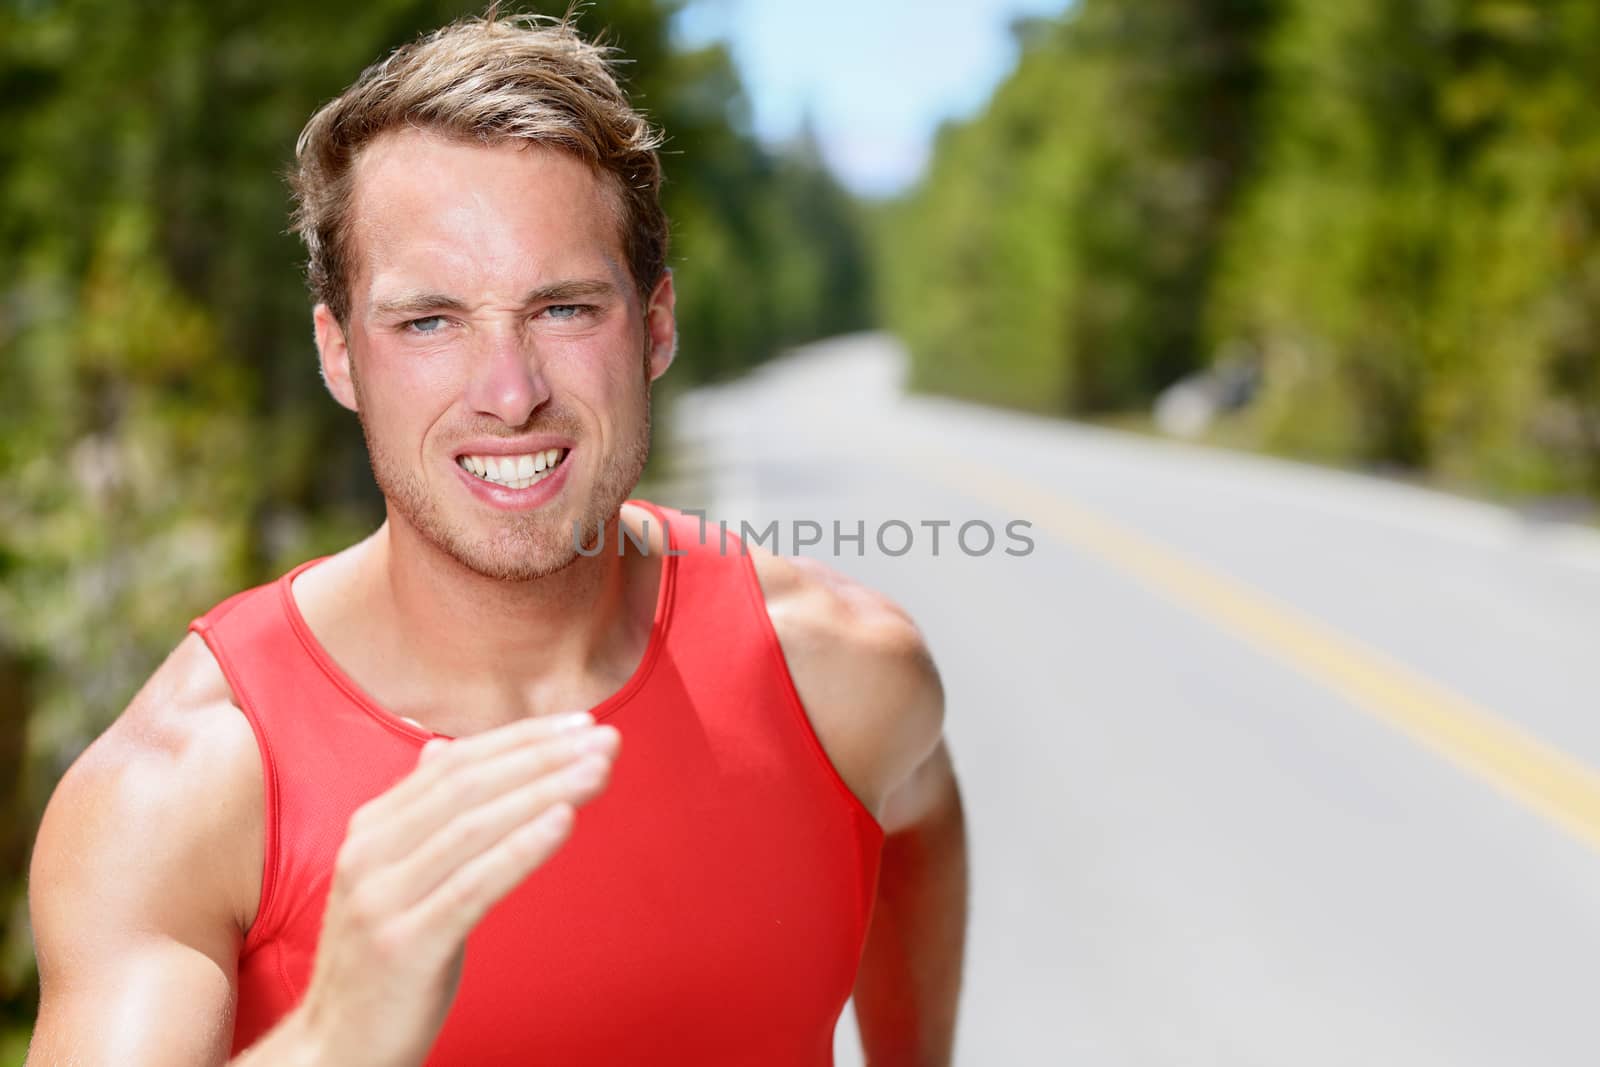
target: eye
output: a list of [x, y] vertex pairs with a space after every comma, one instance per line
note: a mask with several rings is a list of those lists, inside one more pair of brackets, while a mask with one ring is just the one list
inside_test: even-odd
[[409, 321], [405, 325], [405, 329], [411, 332], [422, 334], [434, 334], [441, 332], [446, 320], [443, 316], [430, 316]]
[[590, 305], [566, 304], [564, 305], [551, 305], [545, 309], [546, 316], [557, 321], [571, 321], [589, 313], [593, 310]]

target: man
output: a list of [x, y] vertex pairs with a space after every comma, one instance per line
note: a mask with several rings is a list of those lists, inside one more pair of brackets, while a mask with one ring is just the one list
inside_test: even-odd
[[874, 1065], [949, 1062], [963, 948], [966, 866], [960, 797], [942, 738], [942, 689], [916, 628], [892, 603], [820, 566], [756, 551], [670, 509], [628, 499], [647, 457], [650, 383], [669, 367], [676, 342], [655, 134], [628, 105], [599, 51], [562, 24], [490, 17], [460, 22], [393, 54], [310, 120], [297, 148], [297, 227], [309, 248], [316, 343], [329, 392], [360, 417], [388, 518], [372, 537], [211, 610], [58, 785], [39, 832], [29, 887], [43, 998], [29, 1061], [35, 1064], [448, 1064], [543, 1063], [828, 1064], [836, 1017], [853, 988], [866, 1054]]

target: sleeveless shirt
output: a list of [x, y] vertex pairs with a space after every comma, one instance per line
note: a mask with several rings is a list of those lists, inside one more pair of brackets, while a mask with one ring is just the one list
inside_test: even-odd
[[[431, 1067], [539, 1063], [558, 1064], [831, 1065], [834, 1027], [854, 984], [876, 888], [882, 829], [838, 775], [809, 724], [768, 616], [752, 560], [740, 538], [674, 510], [635, 499], [667, 530], [654, 620], [643, 659], [624, 686], [591, 712], [620, 731], [623, 742], [607, 790], [582, 808], [567, 842], [488, 913], [468, 937], [463, 977], [445, 1024], [426, 1062]], [[439, 735], [383, 708], [342, 671], [313, 636], [292, 597], [291, 583], [312, 559], [273, 582], [232, 596], [190, 624], [208, 645], [255, 734], [265, 777], [265, 854], [259, 910], [241, 948], [233, 1052], [245, 1050], [297, 1004], [308, 985], [335, 858], [354, 810], [413, 770], [424, 742]]]

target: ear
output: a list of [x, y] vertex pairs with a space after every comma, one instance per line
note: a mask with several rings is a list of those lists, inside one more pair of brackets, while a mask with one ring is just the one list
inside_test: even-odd
[[351, 376], [350, 354], [344, 331], [325, 303], [317, 303], [313, 312], [315, 339], [318, 350], [322, 375], [326, 387], [337, 402], [351, 411], [358, 411], [356, 393]]
[[672, 363], [676, 353], [677, 339], [675, 316], [675, 295], [671, 270], [667, 269], [663, 274], [650, 296], [646, 310], [646, 324], [650, 343], [649, 372], [652, 381], [660, 377]]

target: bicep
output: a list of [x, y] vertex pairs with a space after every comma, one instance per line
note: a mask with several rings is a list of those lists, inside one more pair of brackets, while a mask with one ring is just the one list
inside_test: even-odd
[[27, 1061], [30, 1067], [73, 1067], [105, 1064], [132, 1065], [219, 1065], [226, 1062], [231, 1045], [234, 986], [232, 971], [200, 949], [158, 934], [91, 941], [54, 931], [40, 949], [58, 958], [49, 973], [42, 973], [40, 1010]]
[[[193, 741], [159, 748], [134, 740], [114, 726], [69, 769], [48, 805], [36, 839], [29, 875], [29, 908], [41, 986], [40, 1011], [28, 1062], [35, 1067], [111, 1064], [220, 1064], [226, 1061], [231, 1044], [238, 951], [243, 939], [226, 886], [234, 852], [215, 813], [226, 808], [218, 747]], [[211, 805], [194, 804], [197, 795], [212, 796]]]

